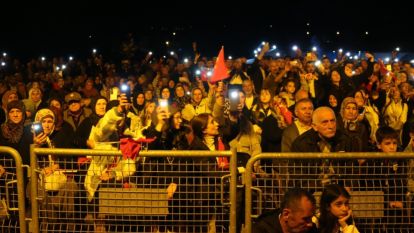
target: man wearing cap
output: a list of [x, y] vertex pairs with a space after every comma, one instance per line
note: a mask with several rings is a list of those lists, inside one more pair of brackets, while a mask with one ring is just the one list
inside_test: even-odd
[[64, 120], [68, 122], [73, 128], [74, 131], [76, 131], [78, 127], [84, 119], [91, 115], [91, 110], [83, 108], [81, 104], [81, 95], [76, 92], [72, 92], [65, 96], [65, 101], [68, 106], [68, 108], [64, 113]]

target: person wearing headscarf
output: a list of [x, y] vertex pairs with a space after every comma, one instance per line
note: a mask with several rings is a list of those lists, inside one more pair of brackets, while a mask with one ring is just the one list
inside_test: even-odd
[[5, 123], [1, 124], [0, 143], [1, 146], [7, 146], [11, 147], [15, 149], [19, 152], [22, 157], [24, 164], [30, 164], [30, 156], [29, 152], [30, 138], [30, 130], [26, 130], [24, 126], [25, 116], [25, 107], [22, 101], [15, 100], [7, 104], [7, 120]]
[[135, 94], [134, 92], [133, 103], [133, 110], [134, 110], [136, 115], [139, 116], [141, 116], [143, 114], [145, 107], [146, 103], [145, 96], [143, 92], [136, 92]]
[[101, 96], [100, 97], [93, 99], [91, 103], [92, 114], [83, 121], [76, 132], [75, 140], [75, 144], [80, 148], [93, 148], [93, 146], [88, 144], [92, 143], [89, 141], [89, 136], [93, 127], [96, 126], [99, 121], [105, 114], [107, 110], [107, 106], [108, 102], [106, 98]]
[[7, 104], [12, 101], [14, 100], [18, 100], [19, 99], [16, 91], [12, 90], [9, 90], [5, 92], [2, 97], [2, 106], [0, 109], [0, 123], [4, 123], [7, 119], [7, 114], [6, 116], [7, 110]]
[[[35, 116], [34, 123], [39, 123], [42, 125], [43, 131], [39, 133], [34, 132], [33, 142], [36, 146], [40, 147], [57, 148], [74, 148], [74, 132], [72, 128], [68, 123], [64, 121], [61, 111], [54, 107], [50, 109], [45, 108], [38, 111]], [[68, 168], [74, 166], [73, 159], [75, 158], [65, 157], [64, 159], [70, 162], [65, 162], [65, 166]]]
[[369, 147], [368, 148], [369, 136], [369, 132], [365, 125], [360, 121], [358, 119], [359, 115], [358, 108], [356, 100], [352, 97], [346, 97], [342, 102], [341, 106], [340, 115], [337, 119], [338, 128], [350, 136], [351, 139], [356, 148], [356, 151], [361, 152], [367, 152]]
[[40, 89], [38, 88], [31, 88], [29, 91], [29, 96], [28, 98], [23, 100], [23, 102], [26, 108], [27, 114], [26, 125], [30, 124], [32, 121], [32, 120], [42, 101], [42, 93]]

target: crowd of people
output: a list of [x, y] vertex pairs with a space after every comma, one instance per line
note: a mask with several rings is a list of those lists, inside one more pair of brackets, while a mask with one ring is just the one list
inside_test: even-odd
[[[338, 54], [338, 61], [334, 62], [327, 57], [319, 57], [315, 51], [304, 54], [299, 49], [293, 57], [273, 58], [265, 55], [269, 50], [269, 45], [265, 44], [252, 64], [247, 64], [247, 58], [227, 59], [228, 78], [214, 83], [209, 80], [214, 69], [215, 59], [202, 56], [197, 47], [193, 43], [194, 55], [193, 60], [181, 63], [177, 56], [155, 58], [149, 52], [139, 59], [129, 55], [119, 62], [115, 62], [97, 52], [85, 60], [56, 58], [50, 60], [32, 59], [25, 63], [16, 58], [3, 57], [8, 66], [0, 68], [0, 93], [2, 104], [0, 111], [0, 145], [13, 147], [21, 154], [24, 164], [30, 164], [30, 146], [57, 148], [107, 149], [113, 147], [107, 142], [115, 142], [125, 138], [156, 138], [149, 145], [149, 150], [226, 150], [232, 147], [251, 157], [264, 152], [363, 152], [382, 151], [386, 152], [411, 151], [414, 144], [414, 95], [413, 86], [414, 68], [407, 60], [386, 64], [367, 51], [364, 59], [350, 60], [343, 54]], [[140, 162], [135, 158], [116, 161], [110, 158], [104, 161], [91, 158], [86, 162], [88, 171], [85, 180], [74, 178], [75, 183], [83, 182], [89, 199], [93, 199], [99, 182], [114, 179], [118, 180], [136, 173], [136, 167], [125, 170], [126, 166]], [[77, 169], [78, 164], [75, 157], [66, 157], [63, 162], [51, 155], [42, 169], [47, 176], [59, 169]], [[254, 166], [257, 172], [269, 173], [265, 167], [273, 162], [265, 160]], [[402, 200], [391, 200], [395, 208], [403, 208]], [[326, 213], [321, 212], [320, 224], [330, 220]], [[226, 168], [226, 161], [211, 160], [221, 168]], [[171, 191], [177, 188], [173, 182], [168, 186]], [[4, 174], [5, 166], [0, 166], [0, 176]], [[346, 191], [341, 191], [344, 198], [349, 199]], [[278, 219], [287, 216], [284, 209]], [[413, 175], [406, 177], [406, 183], [413, 179]], [[112, 163], [119, 163], [109, 169], [105, 169]], [[366, 160], [358, 160], [362, 167]], [[322, 232], [334, 232], [330, 229]], [[307, 186], [303, 183], [295, 185]]]

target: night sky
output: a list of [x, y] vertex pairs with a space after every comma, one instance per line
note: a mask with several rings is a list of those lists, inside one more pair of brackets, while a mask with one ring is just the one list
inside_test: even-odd
[[[96, 48], [104, 54], [111, 55], [115, 53], [128, 32], [133, 32], [136, 43], [144, 50], [149, 49], [160, 54], [173, 50], [184, 56], [191, 56], [191, 41], [197, 41], [202, 54], [215, 57], [221, 45], [225, 46], [226, 53], [235, 56], [252, 56], [252, 51], [264, 40], [276, 45], [283, 51], [288, 51], [293, 44], [297, 44], [306, 51], [314, 45], [325, 48], [327, 52], [340, 47], [351, 51], [366, 50], [381, 52], [391, 51], [397, 46], [406, 51], [414, 52], [413, 33], [413, 17], [406, 3], [395, 1], [389, 4], [377, 3], [366, 5], [366, 1], [287, 1], [290, 3], [261, 3], [257, 1], [246, 4], [236, 3], [227, 4], [222, 7], [216, 2], [210, 6], [182, 6], [174, 5], [157, 7], [140, 7], [130, 2], [116, 3], [103, 2], [99, 5], [90, 3], [76, 4], [69, 2], [58, 3], [60, 7], [55, 7], [50, 4], [38, 4], [31, 6], [20, 7], [12, 6], [6, 15], [0, 39], [0, 50], [24, 58], [44, 55], [49, 56], [68, 54], [81, 57], [89, 54], [92, 48]], [[169, 48], [165, 47], [165, 41], [171, 41]]]

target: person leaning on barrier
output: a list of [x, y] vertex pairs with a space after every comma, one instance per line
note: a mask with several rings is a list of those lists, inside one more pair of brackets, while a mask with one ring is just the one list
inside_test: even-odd
[[293, 152], [353, 152], [357, 150], [354, 148], [348, 135], [337, 129], [336, 120], [335, 114], [331, 108], [327, 107], [319, 107], [313, 112], [312, 117], [312, 128], [294, 140], [291, 150]]
[[[410, 159], [408, 163], [408, 176], [407, 189], [408, 189], [407, 194], [408, 202], [406, 203], [410, 205], [407, 209], [408, 209], [408, 215], [414, 216], [414, 208], [412, 208], [412, 204], [414, 197], [414, 159]], [[410, 136], [411, 140], [410, 142], [405, 149], [404, 152], [414, 152], [414, 125], [413, 123], [410, 127]]]
[[256, 222], [252, 227], [252, 233], [314, 233], [318, 232], [316, 227], [312, 220], [316, 207], [316, 202], [314, 197], [306, 190], [299, 188], [292, 188], [285, 193], [283, 200], [280, 205], [280, 208], [272, 212], [266, 213], [260, 216]]
[[[303, 134], [296, 138], [292, 145], [291, 152], [320, 152], [324, 153], [335, 152], [355, 152], [356, 150], [349, 136], [338, 129], [337, 131], [335, 114], [331, 108], [327, 107], [319, 107], [313, 112], [312, 119], [312, 128]], [[316, 161], [294, 161], [302, 163], [296, 166], [295, 173], [291, 174], [291, 178], [300, 183], [296, 183], [296, 186], [307, 187], [311, 189], [314, 189], [329, 183], [335, 178], [342, 177], [347, 174], [346, 170], [345, 161], [341, 161], [339, 165], [337, 161], [332, 161], [325, 159], [320, 159]], [[309, 164], [304, 169], [299, 168], [304, 164]]]
[[[381, 182], [379, 187], [385, 192], [384, 200], [386, 209], [386, 216], [387, 228], [390, 229], [394, 228], [396, 229], [402, 226], [397, 224], [407, 224], [411, 220], [405, 217], [404, 209], [407, 205], [406, 198], [407, 190], [406, 186], [407, 178], [407, 161], [394, 159], [392, 157], [398, 150], [399, 132], [388, 126], [383, 126], [378, 129], [376, 133], [378, 151], [391, 154], [389, 159], [376, 160], [372, 162], [376, 163], [371, 165], [368, 161], [366, 165], [372, 167], [368, 169], [369, 174], [379, 174], [377, 179]], [[374, 186], [378, 188], [378, 184]]]
[[320, 203], [319, 208], [320, 214], [318, 217], [313, 219], [317, 221], [319, 232], [324, 233], [335, 233], [339, 232], [344, 233], [359, 233], [359, 232], [356, 226], [352, 215], [352, 211], [349, 205], [350, 200], [351, 196], [347, 190], [343, 187], [337, 184], [332, 184], [326, 186], [323, 191], [320, 199]]

